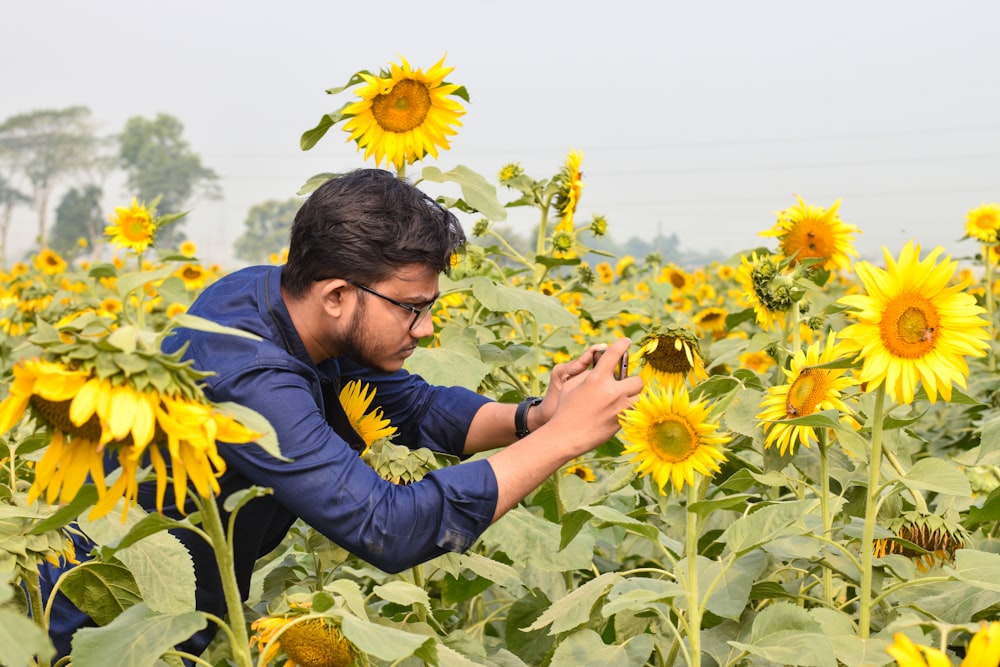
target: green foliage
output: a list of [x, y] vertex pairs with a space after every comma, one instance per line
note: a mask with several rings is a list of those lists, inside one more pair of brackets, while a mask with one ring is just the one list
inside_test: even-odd
[[269, 200], [251, 207], [244, 222], [245, 229], [242, 235], [236, 239], [233, 246], [236, 258], [252, 263], [270, 263], [272, 256], [280, 253], [283, 248], [287, 247], [290, 229], [296, 213], [301, 204], [301, 198], [290, 198], [285, 200]]
[[95, 185], [88, 185], [80, 189], [72, 188], [64, 194], [56, 210], [55, 222], [48, 240], [49, 247], [64, 255], [69, 255], [81, 249], [79, 243], [83, 239], [89, 248], [98, 244], [102, 237], [107, 218], [103, 211], [101, 201], [103, 194], [101, 188]]

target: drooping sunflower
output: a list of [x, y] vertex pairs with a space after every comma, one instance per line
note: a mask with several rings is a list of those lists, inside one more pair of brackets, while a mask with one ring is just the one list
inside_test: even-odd
[[455, 68], [445, 67], [443, 57], [425, 73], [422, 69], [413, 69], [405, 59], [401, 58], [401, 64], [391, 64], [390, 72], [384, 72], [378, 77], [363, 72], [359, 74], [366, 84], [355, 91], [360, 99], [344, 108], [343, 115], [349, 117], [342, 129], [350, 134], [348, 141], [356, 141], [359, 150], [364, 149], [365, 160], [374, 155], [376, 166], [384, 162], [393, 164], [398, 171], [406, 163], [411, 164], [429, 154], [437, 158], [439, 148], [450, 149], [448, 137], [457, 133], [453, 126], [461, 126], [459, 119], [465, 112], [461, 104], [454, 99], [455, 94], [465, 96], [464, 87], [447, 83], [443, 79]]
[[384, 438], [389, 438], [396, 433], [396, 427], [392, 426], [389, 419], [384, 418], [382, 409], [378, 407], [370, 411], [369, 410], [376, 393], [376, 388], [372, 387], [369, 393], [369, 383], [362, 384], [360, 380], [352, 380], [344, 385], [340, 393], [340, 401], [351, 425], [364, 441], [366, 446], [363, 456], [375, 441]]
[[726, 328], [726, 319], [728, 312], [726, 309], [718, 307], [708, 307], [700, 311], [693, 316], [692, 320], [697, 327], [717, 337], [724, 335]]
[[761, 236], [778, 238], [782, 253], [796, 263], [811, 259], [822, 260], [822, 267], [829, 270], [850, 270], [850, 256], [858, 256], [853, 246], [854, 234], [861, 233], [857, 227], [843, 222], [840, 218], [838, 212], [840, 200], [836, 201], [829, 209], [807, 204], [796, 194], [797, 205], [779, 212], [775, 227], [760, 233]]
[[639, 374], [646, 382], [656, 380], [668, 386], [678, 386], [687, 381], [694, 385], [708, 377], [697, 338], [691, 331], [677, 327], [660, 327], [651, 331], [640, 340], [637, 356], [641, 366]]
[[754, 251], [749, 259], [745, 256], [741, 256], [741, 265], [737, 273], [737, 278], [743, 288], [743, 300], [746, 305], [753, 308], [755, 312], [755, 320], [764, 331], [784, 330], [787, 325], [787, 316], [791, 309], [796, 307], [798, 292], [790, 276], [785, 275], [783, 262], [777, 261], [768, 254], [759, 255]]
[[789, 369], [782, 369], [788, 380], [788, 384], [770, 387], [767, 395], [761, 403], [762, 410], [757, 416], [766, 434], [765, 449], [775, 444], [783, 456], [787, 452], [794, 453], [796, 441], [806, 448], [816, 439], [815, 427], [784, 423], [781, 420], [811, 415], [824, 410], [835, 409], [847, 418], [848, 408], [841, 398], [842, 391], [859, 383], [846, 373], [848, 369], [815, 367], [847, 357], [846, 349], [836, 341], [836, 332], [830, 331], [824, 347], [818, 340], [805, 350], [800, 349], [792, 356]]
[[968, 237], [976, 239], [985, 244], [996, 244], [1000, 239], [1000, 204], [994, 203], [984, 204], [968, 212], [965, 225], [965, 231]]
[[899, 554], [914, 561], [920, 571], [926, 572], [939, 563], [951, 563], [957, 550], [963, 548], [967, 541], [967, 532], [962, 525], [943, 516], [910, 511], [893, 518], [886, 527], [902, 539], [920, 548], [916, 549], [905, 543], [893, 538], [881, 538], [876, 540], [873, 546], [875, 556], [880, 558], [890, 554]]
[[[216, 449], [216, 440], [232, 443], [248, 443], [263, 435], [244, 427], [205, 399], [194, 382], [204, 376], [178, 363], [179, 357], [164, 360], [176, 368], [174, 375], [166, 379], [162, 365], [137, 356], [125, 364], [134, 373], [130, 378], [110, 372], [115, 362], [102, 362], [100, 374], [94, 361], [92, 367], [76, 366], [61, 359], [29, 358], [15, 364], [8, 396], [0, 404], [0, 435], [16, 425], [28, 411], [51, 432], [51, 440], [38, 463], [27, 500], [30, 504], [42, 496], [49, 504], [72, 502], [89, 476], [97, 489], [99, 499], [88, 515], [95, 519], [111, 511], [119, 499], [125, 500], [124, 513], [137, 500], [139, 470], [147, 455], [156, 477], [157, 509], [162, 509], [168, 478], [165, 461], [171, 462], [176, 506], [183, 507], [189, 479], [200, 496], [205, 497], [219, 493], [217, 478], [226, 468]], [[109, 486], [104, 467], [108, 453], [116, 456], [120, 473]], [[59, 344], [72, 355], [85, 353], [81, 347], [58, 337]], [[150, 381], [149, 372], [157, 373], [157, 384], [172, 388], [173, 393], [162, 392]], [[128, 355], [118, 351], [118, 360]]]
[[116, 207], [114, 215], [108, 218], [112, 224], [105, 227], [105, 235], [110, 236], [111, 243], [119, 247], [130, 249], [137, 253], [142, 253], [154, 243], [156, 234], [156, 226], [152, 213], [147, 207], [145, 203], [139, 204], [134, 196], [130, 208]]
[[581, 151], [571, 151], [561, 171], [554, 180], [558, 188], [554, 198], [554, 206], [561, 216], [555, 230], [572, 233], [574, 226], [574, 217], [584, 185], [580, 168], [583, 156]]
[[[893, 643], [886, 648], [887, 653], [895, 659], [898, 667], [951, 667], [951, 663], [946, 654], [936, 648], [916, 644], [903, 633], [895, 633], [893, 637]], [[964, 658], [958, 667], [997, 667], [1000, 663], [1000, 622], [984, 623], [971, 639]]]
[[983, 357], [988, 347], [987, 321], [979, 315], [986, 311], [977, 305], [973, 296], [964, 292], [965, 283], [949, 284], [958, 264], [948, 256], [936, 263], [944, 249], [937, 247], [923, 260], [919, 259], [920, 247], [911, 241], [904, 246], [897, 261], [883, 248], [887, 268], [883, 269], [866, 262], [858, 262], [854, 267], [867, 293], [842, 296], [839, 301], [855, 309], [852, 316], [858, 321], [846, 327], [840, 335], [849, 352], [856, 352], [863, 363], [858, 379], [872, 390], [884, 382], [889, 396], [898, 403], [912, 403], [917, 384], [921, 381], [932, 404], [939, 394], [950, 401], [953, 383], [965, 388], [969, 370], [965, 356]]
[[718, 423], [708, 423], [708, 407], [705, 401], [691, 402], [685, 387], [664, 387], [654, 383], [648, 386], [639, 397], [634, 406], [624, 411], [619, 418], [625, 443], [624, 454], [630, 454], [640, 476], [651, 475], [662, 495], [666, 486], [671, 483], [679, 493], [685, 484], [694, 485], [694, 472], [708, 476], [720, 470], [719, 464], [727, 459], [721, 446], [731, 440], [730, 435], [718, 432]]
[[287, 658], [282, 667], [351, 667], [357, 665], [367, 665], [368, 661], [342, 634], [336, 622], [331, 618], [292, 613], [284, 616], [267, 616], [259, 618], [251, 624], [250, 644], [258, 646], [265, 664], [270, 663], [282, 650]]

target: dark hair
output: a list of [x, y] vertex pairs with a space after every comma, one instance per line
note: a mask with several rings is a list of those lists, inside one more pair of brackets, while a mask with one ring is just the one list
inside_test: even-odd
[[414, 186], [386, 170], [362, 169], [336, 176], [315, 190], [297, 212], [291, 229], [287, 264], [282, 271], [281, 285], [291, 296], [302, 296], [314, 281], [334, 277], [372, 285], [388, 278], [402, 265], [419, 264], [431, 267], [440, 273], [449, 271], [452, 254], [465, 243], [466, 238], [457, 217]]

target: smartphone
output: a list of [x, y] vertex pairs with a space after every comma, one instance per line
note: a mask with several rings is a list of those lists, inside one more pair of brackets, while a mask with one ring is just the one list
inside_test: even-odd
[[[622, 355], [617, 366], [614, 371], [614, 376], [616, 380], [620, 380], [628, 376], [628, 366], [629, 358], [627, 352]], [[604, 352], [603, 350], [595, 352], [595, 366], [599, 359], [603, 356]]]

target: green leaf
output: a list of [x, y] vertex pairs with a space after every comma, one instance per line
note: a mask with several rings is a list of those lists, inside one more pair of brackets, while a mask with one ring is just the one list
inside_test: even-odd
[[526, 628], [534, 622], [551, 603], [542, 591], [533, 590], [513, 603], [509, 611], [504, 626], [504, 639], [507, 647], [529, 665], [541, 665], [555, 643], [555, 638], [543, 630], [527, 631]]
[[967, 478], [959, 468], [946, 460], [935, 458], [925, 458], [916, 462], [908, 473], [899, 480], [910, 489], [918, 489], [962, 497], [971, 497], [972, 493], [971, 487]]
[[474, 297], [491, 311], [505, 313], [521, 311], [527, 311], [538, 321], [557, 327], [575, 327], [579, 324], [577, 316], [566, 310], [558, 298], [535, 292], [530, 292], [523, 289], [498, 284], [483, 275], [469, 279]]
[[117, 283], [117, 290], [120, 298], [124, 301], [131, 292], [149, 283], [164, 279], [173, 273], [177, 269], [172, 266], [165, 266], [155, 270], [129, 273], [119, 276]]
[[481, 360], [479, 345], [473, 330], [465, 327], [447, 327], [441, 330], [441, 346], [432, 348], [418, 347], [405, 364], [407, 371], [420, 376], [431, 384], [446, 386], [459, 386], [476, 391], [493, 366]]
[[187, 313], [179, 313], [174, 316], [172, 320], [173, 324], [178, 327], [212, 333], [231, 335], [258, 341], [262, 339], [256, 334], [231, 327], [221, 325], [210, 320], [194, 315]]
[[497, 197], [496, 188], [480, 174], [463, 165], [459, 165], [451, 171], [445, 172], [434, 166], [425, 166], [420, 176], [424, 180], [440, 183], [445, 182], [454, 182], [460, 186], [463, 198], [467, 203], [491, 221], [505, 221], [508, 213]]
[[725, 424], [727, 428], [739, 434], [752, 438], [757, 428], [756, 414], [760, 412], [760, 403], [764, 394], [760, 391], [749, 389], [744, 389], [737, 394], [725, 412]]
[[722, 496], [718, 498], [709, 500], [699, 501], [688, 506], [687, 511], [696, 513], [701, 519], [705, 519], [712, 513], [719, 510], [727, 510], [734, 509], [742, 513], [747, 504], [747, 499], [759, 497], [751, 494], [735, 494], [730, 496]]
[[1000, 555], [971, 549], [961, 549], [956, 552], [953, 575], [961, 581], [986, 590], [995, 591], [1000, 591]]
[[362, 652], [384, 661], [397, 661], [415, 654], [419, 651], [422, 655], [433, 655], [435, 640], [427, 636], [415, 634], [363, 620], [351, 615], [345, 615], [342, 619], [341, 630], [344, 636]]
[[612, 645], [605, 644], [597, 633], [592, 630], [586, 629], [575, 633], [561, 640], [552, 656], [551, 665], [571, 665], [575, 667], [628, 667], [645, 664], [653, 648], [653, 638], [648, 634], [640, 634], [623, 642]]
[[608, 594], [608, 602], [602, 606], [601, 612], [604, 617], [609, 617], [620, 612], [626, 611], [636, 613], [655, 608], [656, 603], [661, 603], [685, 595], [684, 587], [675, 582], [643, 577], [633, 577], [621, 581]]
[[749, 644], [733, 641], [732, 646], [779, 664], [809, 667], [838, 667], [832, 643], [823, 633], [821, 626], [802, 608], [789, 603], [779, 602], [766, 607], [754, 620]]
[[245, 489], [242, 489], [231, 494], [226, 498], [223, 504], [223, 509], [230, 514], [236, 512], [253, 499], [273, 494], [273, 489], [256, 486], [252, 486]]
[[[734, 563], [727, 560], [711, 560], [704, 558], [698, 558], [699, 578], [699, 595], [705, 602], [705, 608], [713, 614], [725, 618], [738, 619], [747, 606], [754, 582], [769, 562], [767, 555], [760, 550], [741, 555]], [[682, 561], [682, 569], [686, 570], [687, 561]]]
[[991, 492], [980, 508], [974, 506], [969, 509], [968, 516], [965, 522], [966, 527], [972, 529], [980, 525], [1000, 521], [1000, 486]]
[[125, 610], [140, 602], [141, 598], [135, 579], [126, 567], [120, 563], [111, 562], [87, 561], [68, 570], [63, 576], [60, 590], [68, 597], [73, 604], [86, 613], [99, 625], [104, 625], [109, 623]]
[[605, 596], [612, 587], [622, 579], [620, 574], [613, 572], [602, 574], [578, 587], [556, 601], [530, 625], [526, 629], [531, 631], [550, 626], [549, 634], [559, 634], [576, 628], [588, 622], [593, 609], [600, 599]]
[[458, 557], [461, 566], [481, 577], [485, 578], [518, 595], [523, 585], [517, 571], [509, 565], [473, 552], [469, 552]]
[[603, 505], [592, 505], [582, 509], [590, 514], [600, 522], [599, 526], [603, 528], [610, 525], [619, 526], [634, 534], [640, 535], [654, 541], [658, 540], [660, 532], [657, 527], [649, 523], [632, 518], [611, 507]]
[[133, 667], [153, 667], [163, 653], [205, 627], [207, 620], [201, 612], [187, 612], [180, 614], [157, 614], [141, 603], [127, 610], [111, 623], [102, 628], [84, 628], [77, 631], [72, 640], [72, 664], [76, 667], [106, 667], [110, 665]]
[[406, 606], [419, 605], [430, 611], [430, 599], [427, 591], [422, 588], [401, 580], [394, 580], [384, 584], [373, 587], [374, 594], [384, 600]]
[[340, 174], [329, 172], [322, 172], [311, 177], [302, 185], [296, 193], [298, 195], [307, 195], [311, 193], [327, 181], [339, 175]]
[[[115, 552], [115, 558], [126, 566], [134, 579], [143, 600], [152, 611], [163, 613], [181, 613], [194, 610], [196, 583], [192, 558], [187, 548], [173, 535], [161, 530], [146, 535], [129, 546]], [[125, 525], [117, 519], [104, 518], [94, 521], [81, 519], [80, 528], [98, 544], [107, 544], [122, 540], [141, 520], [139, 508], [132, 508]]]
[[125, 353], [130, 354], [136, 352], [138, 334], [136, 328], [131, 325], [123, 325], [111, 333], [107, 338], [108, 343]]
[[0, 609], [0, 665], [7, 665], [11, 667], [26, 667], [37, 664], [33, 658], [37, 657], [46, 660], [54, 657], [55, 651], [45, 632], [23, 614], [10, 611], [6, 609]]
[[801, 518], [818, 507], [818, 500], [801, 500], [784, 502], [763, 506], [747, 516], [739, 518], [726, 529], [719, 541], [726, 543], [730, 550], [737, 554], [744, 553], [760, 546], [768, 541], [784, 535], [803, 535], [809, 530]]
[[344, 119], [343, 110], [352, 103], [347, 102], [334, 112], [323, 115], [320, 119], [316, 126], [303, 132], [300, 138], [300, 149], [303, 151], [309, 151], [323, 137], [332, 126]]
[[516, 507], [492, 525], [482, 534], [482, 541], [489, 547], [505, 553], [516, 566], [525, 570], [535, 569], [544, 572], [561, 572], [579, 569], [589, 569], [593, 560], [594, 538], [588, 534], [582, 533], [563, 549], [559, 550], [559, 526], [531, 513], [523, 507]]
[[61, 528], [77, 520], [83, 511], [97, 502], [98, 498], [97, 490], [95, 485], [89, 483], [84, 485], [70, 503], [61, 507], [49, 517], [34, 525], [28, 534], [35, 535], [41, 535], [49, 531]]

